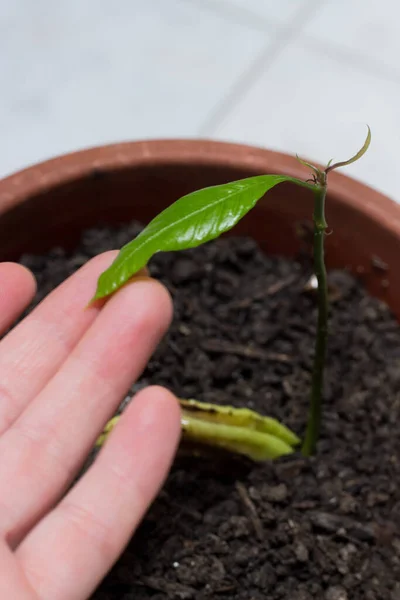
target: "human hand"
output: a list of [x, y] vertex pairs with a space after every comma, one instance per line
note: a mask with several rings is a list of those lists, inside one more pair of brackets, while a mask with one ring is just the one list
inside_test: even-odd
[[[52, 293], [0, 342], [0, 598], [6, 600], [69, 600], [86, 599], [118, 557], [158, 490], [171, 463], [180, 433], [179, 407], [173, 395], [162, 388], [154, 387], [141, 391], [127, 409], [98, 458], [82, 478], [66, 493], [106, 421], [111, 417], [132, 383], [140, 374], [170, 322], [172, 311], [169, 295], [160, 284], [147, 277], [127, 285], [102, 307], [95, 305], [85, 308], [95, 290], [97, 277], [109, 265], [116, 253], [109, 252], [92, 260]], [[0, 265], [0, 330], [5, 331], [34, 296], [35, 283], [29, 271], [16, 264], [4, 263]]]

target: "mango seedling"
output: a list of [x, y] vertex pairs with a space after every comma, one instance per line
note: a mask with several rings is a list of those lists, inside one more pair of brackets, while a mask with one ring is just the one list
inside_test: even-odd
[[[246, 456], [254, 461], [262, 461], [276, 458], [293, 452], [294, 448], [300, 444], [300, 440], [293, 432], [273, 418], [263, 416], [249, 409], [224, 406], [201, 402], [191, 399], [180, 399], [181, 415], [182, 441], [195, 447], [210, 446]], [[119, 415], [109, 421], [96, 443], [97, 447], [102, 446], [121, 416]]]
[[[289, 182], [307, 189], [314, 194], [314, 271], [318, 283], [317, 294], [318, 316], [308, 422], [302, 449], [304, 455], [314, 454], [320, 432], [323, 380], [326, 357], [328, 325], [328, 302], [327, 279], [324, 255], [324, 242], [327, 225], [325, 217], [325, 204], [328, 176], [332, 170], [348, 165], [360, 159], [368, 149], [371, 139], [370, 127], [362, 148], [348, 160], [332, 164], [331, 160], [324, 170], [299, 159], [301, 163], [311, 170], [311, 179], [305, 181], [289, 176], [269, 174], [256, 176], [199, 190], [182, 197], [156, 216], [135, 239], [123, 247], [110, 267], [100, 275], [93, 301], [112, 295], [149, 262], [152, 256], [159, 252], [176, 251], [195, 247], [212, 240], [231, 229], [247, 214], [268, 191], [283, 182]], [[180, 400], [182, 412], [181, 422], [183, 439], [210, 446], [222, 448], [261, 461], [292, 453], [300, 443], [299, 437], [275, 420], [244, 408], [225, 407], [184, 399]], [[119, 417], [115, 417], [107, 425], [97, 443], [98, 447], [103, 444]]]

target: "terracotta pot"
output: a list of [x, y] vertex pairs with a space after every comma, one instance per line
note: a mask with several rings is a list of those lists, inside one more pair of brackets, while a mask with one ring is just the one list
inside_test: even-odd
[[[70, 154], [35, 166], [0, 181], [0, 260], [16, 259], [25, 251], [43, 251], [55, 245], [71, 247], [85, 227], [103, 222], [116, 223], [132, 219], [146, 222], [164, 207], [182, 195], [198, 188], [263, 173], [280, 173], [306, 178], [309, 173], [291, 156], [246, 146], [206, 141], [170, 141], [166, 140], [113, 145]], [[385, 300], [400, 318], [400, 206], [372, 189], [338, 173], [331, 173], [329, 179], [329, 190], [327, 204], [327, 221], [334, 234], [327, 237], [327, 261], [330, 266], [350, 268], [363, 278], [368, 289]], [[311, 218], [313, 199], [309, 191], [290, 184], [281, 184], [272, 190], [240, 224], [233, 232], [254, 236], [268, 252], [294, 255], [303, 243], [298, 234], [298, 224]]]

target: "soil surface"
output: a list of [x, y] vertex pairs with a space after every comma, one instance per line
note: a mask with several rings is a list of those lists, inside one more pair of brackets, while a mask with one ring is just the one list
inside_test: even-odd
[[[335, 272], [330, 275], [332, 301], [328, 359], [324, 395], [323, 431], [316, 458], [304, 459], [299, 454], [271, 463], [255, 465], [239, 461], [178, 460], [165, 486], [127, 550], [93, 596], [94, 600], [199, 600], [213, 598], [235, 600], [308, 600], [312, 598], [331, 600], [400, 600], [400, 327], [386, 306], [367, 295], [356, 281], [345, 272]], [[182, 253], [158, 255], [151, 263], [151, 273], [167, 285], [174, 298], [176, 320], [140, 380], [139, 387], [151, 382], [166, 385], [181, 397], [250, 407], [278, 418], [301, 435], [306, 421], [316, 319], [315, 293], [306, 289], [311, 273], [309, 260], [294, 262], [264, 255], [252, 240], [230, 238]], [[104, 250], [121, 246], [138, 232], [137, 224], [123, 230], [98, 229], [87, 231], [73, 256], [57, 248], [45, 257], [24, 256], [22, 261], [37, 274], [40, 298], [91, 257]]]

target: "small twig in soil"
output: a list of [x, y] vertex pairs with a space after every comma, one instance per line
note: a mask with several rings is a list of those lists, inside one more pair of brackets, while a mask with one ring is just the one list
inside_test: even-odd
[[201, 345], [202, 349], [209, 352], [225, 354], [231, 354], [247, 358], [270, 361], [277, 362], [287, 363], [291, 362], [291, 358], [289, 355], [281, 353], [275, 353], [264, 351], [263, 349], [248, 345], [233, 343], [227, 340], [213, 339], [206, 339], [201, 341]]
[[152, 577], [143, 577], [142, 580], [138, 580], [133, 583], [138, 586], [147, 588], [153, 591], [160, 592], [167, 595], [168, 598], [175, 597], [194, 597], [195, 591], [192, 587], [181, 584], [177, 582], [169, 582], [165, 581], [160, 578]]
[[226, 594], [226, 593], [235, 591], [237, 589], [237, 585], [229, 584], [231, 585], [226, 585], [214, 590], [214, 593], [219, 594]]
[[233, 310], [248, 308], [254, 301], [261, 300], [265, 299], [265, 297], [275, 295], [296, 281], [297, 277], [298, 276], [292, 275], [284, 279], [280, 280], [269, 286], [266, 290], [264, 289], [259, 290], [250, 296], [232, 302], [228, 305], [227, 309], [235, 309]]
[[309, 516], [311, 523], [315, 530], [333, 534], [356, 543], [364, 542], [389, 544], [398, 532], [394, 524], [389, 522], [385, 523], [384, 527], [374, 522], [366, 523], [362, 523], [354, 519], [340, 515], [322, 512], [311, 512]]
[[200, 512], [190, 508], [186, 506], [173, 501], [169, 498], [170, 505], [173, 506], [174, 510], [179, 511], [184, 514], [185, 514], [190, 517], [196, 521], [201, 522], [203, 521], [203, 517]]
[[180, 348], [173, 340], [169, 339], [167, 343], [167, 344], [175, 354], [179, 357], [183, 357], [184, 353], [183, 352]]
[[270, 296], [274, 295], [278, 293], [296, 281], [297, 277], [295, 275], [291, 275], [291, 276], [281, 280], [271, 285], [267, 288], [266, 295]]
[[235, 485], [240, 498], [248, 512], [257, 537], [260, 541], [263, 539], [264, 535], [262, 523], [259, 517], [255, 506], [249, 495], [245, 486], [241, 482], [237, 481]]

